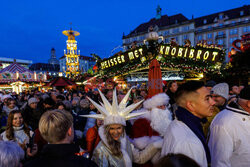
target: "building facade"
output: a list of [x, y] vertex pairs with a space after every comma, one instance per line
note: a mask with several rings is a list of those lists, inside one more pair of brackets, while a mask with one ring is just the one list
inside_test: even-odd
[[56, 57], [56, 52], [54, 48], [52, 48], [51, 51], [51, 57], [48, 61], [48, 63], [36, 63], [32, 64], [29, 68], [30, 70], [36, 72], [38, 74], [47, 74], [54, 77], [60, 76], [59, 75], [60, 68], [59, 61]]
[[0, 69], [2, 69], [6, 67], [15, 62], [26, 68], [30, 68], [28, 67], [32, 64], [32, 60], [30, 60], [16, 59], [10, 58], [0, 57]]
[[233, 40], [240, 39], [240, 36], [245, 34], [250, 33], [250, 5], [244, 5], [244, 6], [237, 8], [229, 10], [216, 13], [202, 17], [189, 19], [181, 14], [173, 15], [174, 16], [161, 15], [161, 9], [158, 5], [156, 17], [147, 22], [140, 25], [130, 33], [127, 35], [123, 35], [123, 46], [124, 50], [130, 49], [132, 45], [136, 43], [138, 45], [143, 44], [144, 41], [149, 30], [149, 27], [152, 26], [159, 36], [162, 36], [162, 40], [166, 43], [170, 42], [170, 40], [174, 38], [179, 45], [184, 45], [184, 41], [188, 39], [192, 45], [196, 45], [197, 43], [205, 40], [209, 44], [215, 44], [222, 45], [227, 52], [231, 49]]

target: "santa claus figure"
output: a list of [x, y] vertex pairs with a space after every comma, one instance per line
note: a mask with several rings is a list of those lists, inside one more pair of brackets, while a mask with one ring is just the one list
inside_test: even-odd
[[[163, 137], [169, 124], [171, 123], [172, 119], [172, 115], [169, 109], [168, 110], [169, 101], [169, 97], [164, 93], [160, 93], [146, 100], [143, 104], [143, 109], [135, 112], [145, 112], [147, 113], [143, 115], [138, 118], [134, 123], [132, 127], [132, 135], [133, 141], [136, 147], [140, 149], [144, 149], [148, 145], [153, 142]], [[146, 163], [142, 165], [138, 165], [136, 166], [145, 167], [150, 167], [158, 161], [160, 157], [160, 150], [151, 160]]]

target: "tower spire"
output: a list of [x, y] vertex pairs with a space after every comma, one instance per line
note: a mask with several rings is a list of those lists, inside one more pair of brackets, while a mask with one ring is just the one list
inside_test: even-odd
[[159, 4], [156, 9], [156, 19], [160, 19], [161, 17], [161, 13], [162, 9]]

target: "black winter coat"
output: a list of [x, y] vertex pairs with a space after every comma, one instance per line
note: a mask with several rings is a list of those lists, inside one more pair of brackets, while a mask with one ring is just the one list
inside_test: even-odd
[[75, 155], [75, 153], [79, 152], [79, 147], [73, 144], [49, 144], [45, 146], [44, 147], [39, 157], [35, 158], [35, 159], [28, 162], [23, 166], [26, 167], [73, 167], [98, 167], [95, 163], [88, 159], [84, 158], [85, 157]]

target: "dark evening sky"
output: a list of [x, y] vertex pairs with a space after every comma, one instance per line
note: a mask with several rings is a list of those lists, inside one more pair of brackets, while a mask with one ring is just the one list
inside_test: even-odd
[[82, 0], [6, 0], [1, 2], [0, 13], [0, 57], [34, 60], [32, 62], [42, 62], [46, 63], [50, 56], [50, 51], [53, 46], [56, 50], [57, 59], [63, 56], [63, 50], [66, 49], [66, 43], [67, 37], [62, 34], [62, 31], [70, 28], [70, 24], [72, 21], [72, 29], [80, 32], [80, 36], [76, 37], [78, 44], [78, 49], [80, 49], [82, 55], [90, 56], [90, 53], [96, 53], [102, 57], [109, 57], [112, 50], [122, 44], [122, 37], [123, 31], [126, 35], [143, 22], [147, 22], [156, 15], [156, 8], [159, 3], [162, 9], [162, 15], [168, 14], [169, 16], [181, 13], [189, 19], [193, 16], [198, 17], [250, 4], [250, 0], [211, 0], [207, 1], [189, 0], [175, 0], [171, 1], [163, 0], [94, 0], [88, 1]]

